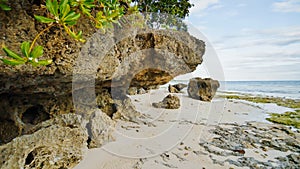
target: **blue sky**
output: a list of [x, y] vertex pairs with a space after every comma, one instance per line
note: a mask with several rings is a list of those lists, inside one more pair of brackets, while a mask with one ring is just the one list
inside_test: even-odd
[[[224, 71], [225, 80], [300, 80], [300, 0], [209, 0], [191, 0], [195, 5], [191, 10], [190, 16], [186, 19], [203, 34], [211, 44], [216, 52]], [[201, 72], [203, 68], [198, 68], [197, 72]], [[208, 52], [205, 58], [210, 57]]]

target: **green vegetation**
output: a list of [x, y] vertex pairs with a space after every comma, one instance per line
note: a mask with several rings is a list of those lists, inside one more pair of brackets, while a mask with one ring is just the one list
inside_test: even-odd
[[[125, 0], [121, 1], [124, 5], [122, 6], [118, 0], [51, 0], [46, 0], [46, 7], [48, 12], [46, 16], [42, 16], [34, 15], [36, 20], [42, 23], [47, 24], [46, 28], [37, 34], [32, 42], [23, 42], [20, 47], [23, 56], [11, 50], [3, 44], [2, 47], [3, 50], [6, 54], [9, 59], [1, 57], [0, 59], [4, 64], [13, 65], [18, 65], [28, 63], [34, 66], [47, 65], [52, 63], [52, 60], [38, 60], [38, 58], [42, 56], [43, 52], [43, 47], [38, 45], [36, 47], [36, 41], [42, 34], [47, 32], [51, 27], [63, 27], [67, 34], [71, 36], [74, 39], [81, 42], [86, 42], [82, 37], [82, 31], [75, 31], [78, 19], [83, 15], [88, 16], [94, 24], [96, 28], [104, 30], [109, 27], [112, 27], [112, 24], [117, 22], [118, 19], [125, 14], [125, 7], [127, 11], [133, 12], [138, 8], [127, 5], [132, 2], [129, 0]], [[11, 10], [6, 4], [7, 0], [0, 0], [0, 7], [4, 10]]]
[[4, 62], [3, 63], [11, 65], [17, 65], [26, 63], [30, 63], [34, 66], [43, 65], [47, 65], [52, 63], [52, 60], [39, 60], [37, 59], [43, 55], [43, 47], [38, 45], [39, 46], [33, 47], [32, 51], [30, 48], [33, 46], [30, 46], [30, 42], [23, 42], [21, 46], [21, 52], [22, 50], [23, 57], [15, 53], [4, 46], [2, 47], [4, 51], [11, 59], [6, 59], [2, 58], [0, 59]]
[[233, 99], [244, 100], [256, 103], [274, 103], [280, 106], [282, 106], [295, 109], [295, 112], [286, 112], [283, 114], [271, 113], [271, 117], [266, 119], [274, 123], [282, 124], [290, 126], [293, 126], [297, 128], [300, 128], [300, 102], [296, 100], [290, 99], [281, 98], [271, 97], [256, 96], [248, 95], [239, 95], [231, 94], [229, 95], [222, 95], [220, 96], [229, 99]]
[[[86, 41], [82, 36], [82, 30], [75, 30], [79, 27], [77, 22], [83, 15], [88, 17], [95, 27], [104, 31], [108, 28], [113, 27], [113, 24], [118, 24], [118, 20], [124, 15], [135, 13], [138, 11], [143, 12], [156, 12], [156, 14], [152, 14], [147, 17], [149, 25], [155, 23], [154, 25], [159, 27], [174, 28], [178, 30], [186, 30], [187, 28], [181, 19], [187, 16], [192, 5], [188, 0], [132, 0], [134, 1], [128, 0], [46, 0], [45, 7], [46, 5], [47, 12], [44, 16], [34, 15], [34, 18], [38, 21], [47, 25], [47, 27], [36, 35], [32, 42], [24, 41], [20, 47], [22, 54], [18, 54], [7, 47], [3, 44], [2, 47], [8, 58], [0, 57], [0, 59], [4, 64], [13, 65], [18, 65], [28, 63], [34, 66], [45, 65], [51, 64], [52, 60], [39, 60], [37, 59], [43, 55], [43, 47], [36, 44], [37, 39], [43, 34], [47, 32], [52, 27], [62, 27], [69, 36], [78, 41], [83, 43]], [[7, 0], [0, 0], [0, 8], [3, 10], [11, 10]], [[163, 13], [172, 14], [168, 15], [159, 16]]]
[[284, 114], [280, 114], [272, 113], [270, 118], [267, 118], [267, 120], [272, 122], [286, 125], [293, 126], [299, 129], [300, 129], [300, 110], [296, 110], [295, 112], [285, 112]]
[[[141, 12], [152, 12], [151, 16], [149, 16], [148, 25], [152, 26], [153, 27], [164, 27], [164, 28], [180, 30], [187, 31], [187, 25], [183, 23], [182, 19], [188, 16], [189, 14], [189, 9], [194, 5], [192, 4], [191, 4], [189, 0], [133, 0], [133, 2], [137, 3], [138, 10]], [[168, 14], [169, 15], [164, 15], [164, 14]]]
[[224, 95], [220, 96], [229, 99], [234, 99], [245, 100], [256, 103], [274, 103], [280, 106], [282, 106], [292, 108], [300, 108], [300, 102], [292, 99], [279, 98], [275, 97], [265, 97], [261, 96], [243, 95]]
[[136, 2], [139, 10], [141, 12], [148, 12], [161, 13], [165, 13], [173, 15], [180, 18], [184, 18], [189, 15], [189, 10], [193, 5], [188, 1], [190, 0], [134, 0], [131, 2]]
[[0, 8], [5, 11], [8, 11], [12, 9], [6, 4], [7, 2], [7, 0], [0, 0]]

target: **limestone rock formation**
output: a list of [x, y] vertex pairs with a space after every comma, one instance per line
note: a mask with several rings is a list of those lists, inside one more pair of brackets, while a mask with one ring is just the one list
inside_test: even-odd
[[202, 78], [197, 77], [195, 78], [190, 79], [188, 86], [188, 90], [187, 90], [190, 97], [204, 101], [211, 101], [220, 85], [218, 81], [213, 79], [209, 78], [202, 79]]
[[114, 126], [115, 128], [115, 123], [112, 121], [110, 117], [98, 110], [99, 111], [96, 111], [91, 115], [89, 123], [87, 125], [87, 129], [89, 136], [88, 148], [98, 148], [100, 147], [109, 141], [115, 140], [114, 139], [110, 134], [112, 133]]
[[[113, 119], [119, 118], [131, 121], [136, 121], [136, 117], [141, 115], [135, 109], [126, 95], [127, 90], [132, 87], [137, 88], [137, 93], [143, 93], [148, 90], [157, 88], [161, 85], [165, 84], [178, 75], [189, 73], [195, 70], [198, 65], [202, 63], [205, 50], [205, 43], [190, 35], [186, 32], [181, 32], [170, 30], [153, 30], [146, 27], [135, 27], [131, 24], [124, 24], [120, 27], [108, 30], [106, 34], [97, 31], [84, 15], [79, 21], [83, 36], [88, 41], [84, 44], [76, 42], [67, 35], [62, 28], [54, 26], [46, 33], [41, 35], [37, 40], [37, 45], [44, 46], [44, 53], [41, 59], [52, 59], [53, 63], [47, 66], [35, 67], [28, 65], [10, 66], [0, 63], [0, 149], [1, 155], [0, 168], [44, 168], [54, 165], [50, 168], [69, 168], [75, 165], [81, 158], [83, 149], [87, 147], [91, 148], [101, 146], [107, 141], [111, 140], [109, 126], [113, 126]], [[18, 0], [8, 2], [12, 9], [9, 13], [0, 9], [0, 44], [4, 43], [8, 48], [19, 53], [22, 41], [32, 41], [36, 35], [44, 29], [47, 25], [36, 21], [33, 14], [44, 15], [47, 9], [40, 6], [40, 1]], [[165, 102], [171, 105], [165, 107], [179, 107], [179, 98]], [[95, 112], [91, 107], [102, 109]], [[5, 56], [4, 52], [0, 51], [0, 56]], [[65, 153], [70, 150], [70, 154]]]
[[[25, 94], [26, 93], [54, 93], [57, 95], [62, 95], [68, 93], [72, 90], [72, 78], [73, 73], [83, 74], [91, 72], [96, 76], [96, 85], [112, 87], [126, 86], [126, 90], [130, 87], [135, 87], [149, 89], [155, 86], [165, 84], [178, 75], [189, 73], [195, 70], [197, 66], [202, 63], [202, 57], [205, 51], [205, 43], [192, 36], [185, 32], [174, 31], [170, 30], [154, 30], [145, 28], [133, 27], [123, 30], [125, 28], [116, 28], [106, 35], [96, 32], [85, 17], [79, 21], [84, 29], [85, 37], [88, 40], [86, 44], [76, 43], [71, 39], [59, 28], [54, 28], [46, 34], [43, 34], [37, 41], [38, 44], [44, 46], [44, 52], [43, 59], [53, 59], [53, 64], [45, 67], [34, 67], [30, 65], [12, 66], [7, 66], [0, 62], [0, 94], [9, 92]], [[33, 39], [35, 34], [42, 30], [45, 25], [35, 21], [32, 15], [32, 10], [23, 4], [31, 4], [28, 0], [18, 0], [11, 4], [13, 10], [9, 12], [0, 11], [0, 21], [1, 25], [0, 34], [0, 43], [3, 43], [12, 50], [19, 51], [19, 47], [22, 41], [29, 41]], [[87, 70], [74, 69], [74, 66], [85, 65]], [[33, 4], [33, 10], [37, 11], [44, 10]], [[99, 64], [95, 64], [91, 61], [87, 63], [87, 60], [99, 60]], [[3, 51], [0, 51], [1, 56], [5, 55]], [[22, 20], [12, 18], [22, 18]], [[17, 37], [15, 32], [19, 32]], [[103, 46], [105, 44], [111, 46]], [[84, 59], [80, 62], [80, 58]]]
[[104, 143], [112, 140], [112, 135], [111, 137], [112, 130], [109, 126], [113, 127], [114, 123], [112, 120], [99, 110], [95, 110], [89, 122], [82, 118], [82, 116], [74, 114], [65, 114], [43, 122], [37, 125], [31, 130], [35, 131], [30, 134], [21, 136], [14, 139], [8, 143], [0, 146], [1, 157], [0, 162], [0, 168], [3, 169], [22, 168], [27, 169], [48, 169], [71, 168], [78, 164], [82, 158], [85, 150], [89, 147], [99, 147]]
[[82, 158], [83, 152], [87, 145], [87, 140], [88, 136], [87, 133], [82, 126], [81, 126], [83, 122], [81, 117], [77, 115], [67, 114], [69, 115], [64, 115], [55, 119], [49, 120], [42, 123], [37, 131], [32, 134], [23, 136], [16, 138], [9, 143], [4, 145], [0, 146], [1, 158], [0, 164], [2, 169], [21, 168], [31, 169], [32, 168], [70, 168], [79, 162]]
[[158, 108], [172, 109], [176, 109], [180, 108], [180, 98], [179, 100], [178, 96], [169, 94], [169, 95], [164, 98], [161, 102], [151, 104], [155, 107]]
[[179, 93], [183, 88], [187, 87], [187, 85], [182, 83], [178, 83], [180, 84], [170, 85], [168, 87], [168, 91], [171, 93]]
[[128, 121], [137, 122], [137, 123], [141, 122], [139, 118], [137, 117], [141, 117], [141, 113], [137, 111], [135, 107], [132, 103], [130, 98], [127, 98], [123, 100], [116, 100], [115, 102], [117, 106], [117, 112], [113, 114], [113, 119], [120, 119]]

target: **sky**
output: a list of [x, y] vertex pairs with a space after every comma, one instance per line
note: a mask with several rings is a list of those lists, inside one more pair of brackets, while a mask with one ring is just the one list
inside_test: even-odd
[[[195, 6], [190, 9], [190, 16], [186, 19], [191, 24], [206, 37], [208, 42], [213, 48], [218, 58], [214, 58], [219, 60], [224, 73], [224, 80], [300, 80], [300, 0], [190, 0]], [[213, 53], [206, 53], [204, 60], [204, 65], [208, 57], [212, 57]], [[196, 72], [200, 73], [208, 69], [201, 66]], [[214, 67], [206, 64], [206, 67]], [[217, 66], [213, 69], [218, 69]]]

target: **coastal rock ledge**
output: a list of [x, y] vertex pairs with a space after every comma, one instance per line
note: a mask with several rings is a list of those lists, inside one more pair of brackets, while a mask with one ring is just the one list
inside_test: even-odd
[[[202, 57], [205, 51], [205, 43], [186, 33], [170, 30], [153, 30], [149, 28], [131, 27], [124, 31], [125, 27], [112, 29], [107, 31], [113, 45], [107, 46], [108, 50], [101, 60], [101, 64], [91, 67], [97, 71], [94, 77], [95, 87], [84, 86], [85, 82], [83, 77], [83, 85], [78, 81], [77, 88], [73, 88], [74, 67], [78, 66], [77, 60], [81, 54], [88, 60], [102, 52], [104, 47], [108, 42], [91, 24], [87, 18], [82, 17], [79, 22], [84, 38], [88, 40], [86, 44], [77, 43], [72, 39], [61, 28], [53, 26], [48, 33], [42, 34], [36, 43], [44, 47], [44, 54], [42, 59], [53, 59], [53, 64], [42, 67], [34, 67], [30, 65], [10, 66], [0, 63], [0, 149], [1, 155], [0, 168], [49, 168], [49, 164], [53, 168], [72, 168], [81, 160], [84, 149], [98, 147], [112, 140], [111, 131], [106, 129], [115, 124], [115, 119], [123, 119], [135, 122], [140, 114], [135, 109], [127, 95], [128, 89], [133, 87], [146, 90], [153, 89], [160, 85], [166, 84], [176, 76], [192, 72], [203, 61]], [[31, 41], [35, 35], [44, 29], [46, 25], [36, 21], [33, 14], [44, 14], [46, 9], [35, 1], [24, 0], [8, 1], [12, 9], [9, 13], [0, 9], [0, 43], [3, 43], [13, 51], [20, 51], [20, 44], [24, 41]], [[83, 107], [76, 107], [73, 96], [82, 92], [84, 96], [94, 92], [97, 112]], [[117, 41], [122, 30], [126, 36]], [[74, 71], [86, 78], [86, 72], [78, 72]], [[84, 103], [90, 101], [85, 98], [80, 98]], [[0, 51], [0, 56], [5, 56], [4, 52]]]

